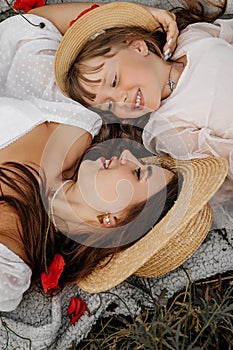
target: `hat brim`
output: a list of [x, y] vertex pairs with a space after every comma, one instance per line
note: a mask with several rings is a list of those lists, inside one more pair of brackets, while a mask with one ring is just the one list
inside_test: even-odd
[[88, 12], [77, 20], [66, 32], [58, 47], [55, 57], [54, 68], [54, 72], [56, 84], [63, 94], [67, 95], [65, 84], [66, 77], [70, 68], [74, 62], [78, 54], [86, 42], [95, 34], [102, 30], [116, 27], [137, 26], [151, 30], [155, 30], [161, 27], [158, 21], [146, 10], [139, 5], [126, 3], [122, 2], [118, 3], [114, 3], [106, 4]]
[[179, 266], [197, 250], [207, 235], [211, 225], [212, 219], [212, 213], [208, 203], [210, 199], [220, 187], [227, 175], [228, 168], [228, 164], [225, 159], [212, 157], [187, 161], [176, 161], [169, 157], [150, 157], [145, 160], [146, 163], [153, 163], [154, 159], [172, 170], [176, 169], [182, 175], [183, 179], [182, 187], [176, 202], [171, 209], [162, 220], [151, 229], [146, 235], [131, 246], [113, 257], [110, 262], [106, 265], [106, 258], [90, 275], [78, 282], [79, 287], [88, 292], [95, 293], [102, 292], [112, 288], [123, 281], [131, 275], [134, 274], [144, 277], [155, 277], [164, 274], [173, 270]]

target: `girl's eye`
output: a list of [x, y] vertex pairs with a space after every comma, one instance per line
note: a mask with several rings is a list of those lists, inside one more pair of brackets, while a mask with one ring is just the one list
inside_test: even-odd
[[136, 171], [136, 175], [138, 180], [140, 180], [141, 170], [140, 166]]
[[116, 76], [115, 74], [114, 79], [112, 83], [112, 87], [116, 87], [117, 79], [117, 74]]
[[112, 111], [111, 110], [113, 109], [113, 102], [111, 101], [109, 101], [108, 106], [108, 110]]

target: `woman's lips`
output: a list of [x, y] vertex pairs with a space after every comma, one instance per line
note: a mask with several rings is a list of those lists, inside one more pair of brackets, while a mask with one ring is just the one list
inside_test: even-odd
[[112, 160], [116, 158], [117, 157], [113, 156], [109, 159], [104, 158], [106, 157], [100, 157], [101, 163], [102, 161], [103, 166], [105, 169], [109, 168], [110, 164], [111, 164]]

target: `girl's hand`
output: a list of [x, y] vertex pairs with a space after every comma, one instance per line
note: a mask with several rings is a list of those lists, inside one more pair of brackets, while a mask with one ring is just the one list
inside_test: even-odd
[[146, 10], [150, 12], [158, 21], [158, 22], [162, 24], [167, 34], [166, 39], [167, 37], [167, 41], [164, 47], [163, 51], [165, 60], [169, 59], [174, 51], [175, 50], [178, 36], [179, 33], [176, 21], [176, 15], [164, 9], [160, 9], [148, 6], [143, 6]]

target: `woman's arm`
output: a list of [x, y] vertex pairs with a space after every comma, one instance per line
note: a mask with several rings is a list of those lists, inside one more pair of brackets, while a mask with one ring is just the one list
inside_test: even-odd
[[[77, 17], [80, 13], [86, 9], [91, 7], [92, 3], [85, 2], [81, 3], [76, 2], [74, 3], [67, 3], [48, 5], [39, 7], [31, 10], [28, 13], [37, 15], [45, 18], [52, 22], [58, 29], [63, 35], [69, 27], [69, 23]], [[164, 52], [170, 47], [170, 54], [175, 50], [178, 34], [178, 30], [175, 18], [175, 15], [165, 10], [156, 8], [150, 6], [144, 5], [139, 5], [147, 10], [162, 24], [164, 28], [167, 32], [167, 42], [164, 48]], [[96, 3], [100, 6], [104, 6], [104, 3]], [[169, 44], [169, 40], [172, 42]]]
[[[69, 27], [69, 23], [73, 20], [83, 11], [91, 6], [93, 4], [84, 2], [82, 3], [74, 2], [76, 3], [67, 3], [55, 4], [43, 6], [33, 9], [28, 12], [30, 14], [34, 14], [45, 18], [52, 22], [58, 29], [63, 35]], [[100, 5], [102, 4], [97, 4]]]

